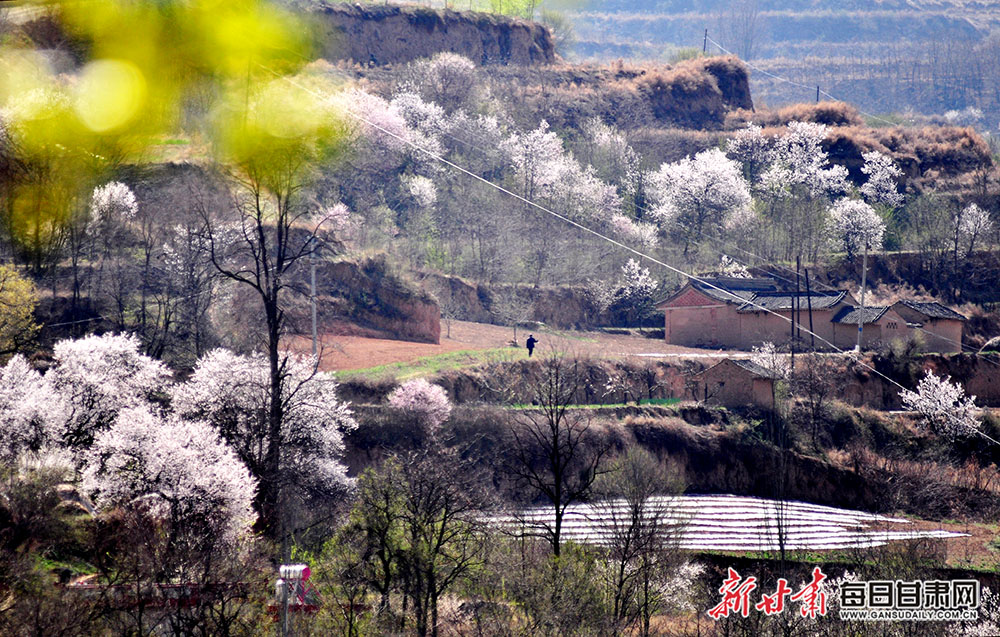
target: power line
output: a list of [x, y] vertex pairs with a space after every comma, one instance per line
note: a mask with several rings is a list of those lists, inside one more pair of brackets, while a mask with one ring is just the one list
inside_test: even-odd
[[[779, 75], [774, 74], [759, 67], [746, 60], [740, 60], [752, 69], [760, 73], [779, 81], [812, 91], [815, 89], [821, 94], [835, 101], [849, 103], [845, 100], [839, 99], [828, 92], [820, 89], [816, 86], [808, 86]], [[899, 124], [886, 119], [858, 108], [858, 112], [872, 119], [882, 122], [891, 126], [896, 126]], [[710, 37], [706, 36], [707, 40], [713, 44], [726, 54], [738, 57], [736, 54], [727, 49]]]
[[[792, 273], [791, 269], [761, 255], [752, 252], [735, 244], [727, 246], [723, 240], [712, 236], [703, 230], [695, 228], [677, 219], [670, 219], [666, 222], [684, 230], [695, 232], [703, 239], [714, 242], [720, 246], [720, 255], [726, 255], [744, 267], [761, 267], [766, 266], [773, 269], [780, 269]], [[982, 358], [990, 364], [999, 367], [998, 363], [990, 358], [982, 356], [977, 350], [960, 342], [919, 327], [914, 327], [914, 329], [958, 346], [960, 352], [967, 352]], [[494, 152], [476, 143], [464, 139], [450, 132], [438, 129], [435, 133], [449, 138], [469, 148], [479, 151], [484, 154]], [[732, 248], [760, 261], [761, 265], [755, 266], [741, 262], [731, 256]], [[758, 69], [763, 73], [798, 86], [812, 90], [811, 87], [771, 74], [764, 70]], [[771, 276], [790, 285], [795, 282], [772, 271]], [[647, 213], [652, 212], [649, 208], [640, 204], [634, 203], [634, 209]], [[478, 142], [486, 141], [471, 131], [465, 130], [465, 134], [474, 138]], [[817, 280], [818, 285], [831, 291], [839, 291], [829, 285]], [[707, 39], [724, 51], [730, 53], [712, 39]], [[825, 91], [820, 91], [832, 99], [837, 99]], [[752, 64], [746, 63], [756, 69]]]
[[[759, 67], [746, 60], [740, 60], [751, 68], [773, 79], [812, 91], [814, 87], [799, 83], [785, 77], [774, 74]], [[961, 353], [967, 351], [979, 357], [983, 356], [973, 348], [953, 339], [931, 332], [921, 327], [916, 327], [917, 330], [958, 346]], [[791, 269], [769, 261], [742, 248], [735, 246], [737, 250], [752, 255], [768, 264], [791, 272]], [[868, 117], [893, 126], [898, 124], [862, 110], [858, 108], [859, 113]], [[736, 55], [706, 34], [706, 40], [728, 55]], [[845, 102], [845, 101], [816, 86], [817, 93], [836, 101]], [[987, 357], [982, 358], [995, 366], [1000, 366], [997, 362]], [[822, 286], [833, 291], [832, 286], [816, 281]], [[786, 282], [790, 280], [779, 276], [778, 278]], [[706, 234], [702, 236], [709, 238]]]
[[[642, 252], [514, 192], [490, 181], [440, 155], [436, 152], [423, 147], [409, 139], [379, 125], [348, 108], [341, 105], [345, 113], [373, 128], [427, 155], [435, 160], [523, 203], [578, 229], [601, 239], [686, 278], [730, 297], [735, 301], [743, 302], [789, 323], [794, 321], [753, 301], [748, 301], [704, 279]], [[332, 102], [332, 98], [321, 94], [309, 87], [262, 65], [258, 65], [267, 72], [325, 101]], [[903, 390], [907, 388], [863, 361], [858, 356], [857, 363]], [[827, 344], [834, 350], [842, 354], [849, 354], [823, 337], [803, 327], [801, 330]]]
[[[701, 278], [653, 257], [550, 209], [513, 192], [447, 159], [441, 155], [389, 130], [342, 106], [345, 112], [356, 119], [452, 168], [528, 205], [561, 220], [566, 223], [680, 275], [743, 302], [741, 298]], [[794, 326], [825, 343], [840, 354], [849, 354], [821, 336], [797, 323], [792, 312], [791, 319], [751, 301], [747, 301], [748, 304], [788, 322]], [[325, 101], [331, 101], [331, 97], [322, 94], [259, 63], [259, 67], [278, 78], [287, 82]], [[780, 81], [811, 90], [811, 87], [771, 73], [748, 62], [744, 61], [748, 66]], [[901, 389], [906, 390], [904, 386], [861, 360], [859, 352], [855, 360], [861, 365]], [[485, 153], [485, 149], [443, 131], [438, 131], [449, 137]], [[706, 29], [705, 37], [721, 50], [730, 55], [735, 55], [713, 39], [708, 37]], [[895, 123], [858, 109], [863, 114], [891, 125]], [[762, 257], [738, 247], [736, 248], [769, 264], [772, 264]], [[835, 97], [824, 91], [823, 94], [838, 101]], [[703, 231], [694, 230], [699, 234], [707, 238]], [[637, 208], [648, 212], [644, 207], [636, 205]], [[681, 228], [691, 229], [678, 222]], [[821, 283], [825, 287], [832, 289], [832, 287]], [[984, 437], [993, 440], [980, 432]]]
[[[998, 363], [987, 357], [983, 357], [980, 353], [973, 348], [953, 339], [933, 333], [921, 327], [916, 327], [917, 330], [958, 346], [961, 353], [967, 351], [987, 361], [992, 365], [1000, 367]], [[789, 79], [769, 72], [745, 60], [741, 60], [744, 64], [757, 71], [774, 79], [788, 83], [811, 91], [813, 87], [802, 84]], [[870, 118], [892, 125], [898, 124], [859, 109], [860, 113]], [[706, 39], [726, 54], [736, 55], [708, 36]], [[846, 102], [826, 91], [816, 87], [818, 93], [835, 101]], [[791, 269], [772, 262], [764, 261], [770, 265], [790, 271]], [[822, 286], [833, 291], [832, 286], [816, 281]], [[748, 254], [752, 254], [745, 250], [737, 246], [737, 249]], [[785, 281], [790, 282], [787, 278], [778, 277]], [[754, 255], [763, 260], [762, 256]]]
[[[680, 275], [743, 303], [748, 304], [789, 323], [795, 327], [794, 312], [790, 319], [751, 300], [747, 301], [724, 289], [702, 278], [655, 258], [569, 218], [491, 181], [449, 160], [438, 153], [423, 147], [411, 140], [373, 122], [345, 106], [341, 105], [345, 113], [352, 117], [416, 150], [424, 153], [433, 159], [525, 204], [576, 228]], [[307, 86], [258, 63], [259, 67], [278, 78], [327, 102], [332, 103], [332, 96], [322, 94]], [[859, 353], [854, 359], [856, 363], [904, 391], [909, 391], [906, 387], [862, 360]], [[819, 335], [799, 325], [799, 330], [823, 342], [842, 355], [849, 353]], [[974, 433], [1000, 446], [1000, 442], [977, 429]]]

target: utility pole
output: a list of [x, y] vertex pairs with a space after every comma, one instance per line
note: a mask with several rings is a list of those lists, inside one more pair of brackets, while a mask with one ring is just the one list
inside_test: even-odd
[[796, 297], [790, 294], [791, 301], [790, 314], [790, 363], [790, 370], [792, 374], [794, 374], [795, 362], [795, 338], [796, 334], [795, 305]]
[[278, 610], [279, 614], [278, 619], [278, 633], [279, 637], [288, 637], [288, 610], [289, 598], [288, 591], [289, 585], [287, 581], [280, 577], [276, 582], [276, 593]]
[[863, 264], [862, 282], [860, 304], [860, 314], [858, 326], [858, 331], [857, 352], [860, 357], [864, 319], [865, 303], [866, 273], [867, 267], [868, 243], [866, 239], [864, 247]]
[[800, 260], [800, 256], [797, 255], [796, 260], [796, 299], [795, 303], [796, 309], [796, 321], [797, 325], [796, 334], [796, 339], [801, 339], [801, 310], [800, 287], [800, 271], [801, 265]]
[[816, 102], [818, 103], [820, 100], [820, 87], [821, 86], [817, 85], [816, 90]]
[[815, 333], [813, 323], [813, 318], [811, 302], [811, 293], [808, 269], [804, 269], [808, 310], [809, 326], [811, 341], [811, 348], [815, 353]]
[[312, 356], [316, 360], [318, 348], [317, 344], [318, 338], [317, 319], [316, 282], [316, 236], [310, 237], [311, 248], [310, 253], [311, 275], [310, 293], [312, 328]]
[[707, 28], [704, 30], [703, 49], [703, 55], [707, 54], [708, 29]]

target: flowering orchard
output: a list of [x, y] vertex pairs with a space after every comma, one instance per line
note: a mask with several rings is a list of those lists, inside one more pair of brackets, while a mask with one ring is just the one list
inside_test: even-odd
[[[22, 356], [14, 356], [0, 371], [0, 457], [11, 463], [26, 454], [69, 450], [83, 477], [82, 485], [100, 509], [135, 509], [170, 522], [174, 527], [235, 545], [251, 528], [257, 516], [253, 507], [265, 462], [262, 453], [270, 397], [267, 359], [261, 355], [240, 355], [221, 349], [211, 351], [198, 361], [190, 381], [173, 384], [170, 369], [140, 352], [138, 338], [126, 335], [104, 335], [57, 342], [53, 367], [42, 376]], [[284, 386], [283, 453], [279, 480], [310, 492], [341, 493], [350, 485], [342, 460], [344, 434], [356, 426], [348, 406], [336, 397], [337, 384], [329, 375], [317, 372], [311, 360], [289, 355], [284, 359], [288, 380]]]

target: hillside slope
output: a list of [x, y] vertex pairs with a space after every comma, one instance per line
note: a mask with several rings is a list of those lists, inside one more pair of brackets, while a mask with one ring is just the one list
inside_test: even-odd
[[458, 53], [480, 64], [523, 65], [549, 64], [556, 61], [555, 44], [548, 29], [537, 23], [483, 13], [443, 11], [411, 6], [323, 3], [310, 6], [310, 11], [317, 17], [322, 29], [321, 57], [330, 60], [351, 60], [359, 63], [380, 65], [407, 62], [445, 51]]

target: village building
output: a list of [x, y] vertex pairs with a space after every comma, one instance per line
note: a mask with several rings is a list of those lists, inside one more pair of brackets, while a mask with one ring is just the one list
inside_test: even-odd
[[905, 320], [891, 308], [886, 306], [867, 306], [863, 308], [854, 306], [849, 306], [841, 309], [832, 319], [834, 337], [832, 342], [838, 349], [851, 349], [858, 345], [858, 327], [863, 315], [863, 328], [861, 336], [861, 347], [868, 349], [875, 348], [894, 339], [905, 339], [913, 336]]
[[729, 407], [744, 407], [752, 405], [767, 409], [773, 409], [775, 400], [775, 383], [782, 379], [780, 375], [746, 359], [725, 359], [719, 363], [692, 376], [691, 381], [691, 390], [695, 399], [701, 402]]
[[713, 277], [687, 283], [656, 307], [664, 313], [665, 340], [669, 343], [686, 346], [749, 350], [766, 342], [784, 346], [792, 340], [791, 318], [794, 314], [797, 325], [795, 337], [804, 346], [821, 350], [854, 348], [858, 341], [858, 323], [863, 315], [862, 348], [873, 348], [897, 338], [912, 338], [916, 331], [923, 333], [926, 351], [958, 351], [964, 317], [937, 303], [900, 302], [890, 307], [866, 305], [863, 313], [855, 297], [848, 290], [818, 291], [789, 290], [773, 278], [747, 278]]
[[964, 325], [966, 317], [936, 302], [920, 302], [904, 300], [896, 302], [892, 307], [902, 318], [906, 320], [910, 329], [922, 336], [926, 351], [941, 352], [961, 352], [961, 347]]

